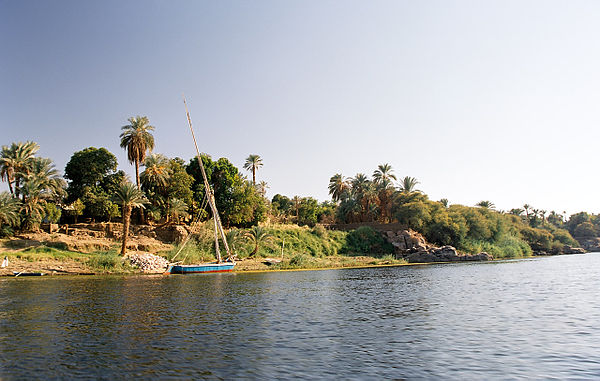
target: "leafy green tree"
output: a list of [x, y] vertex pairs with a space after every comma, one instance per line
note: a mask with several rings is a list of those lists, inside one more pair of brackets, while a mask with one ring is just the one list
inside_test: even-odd
[[572, 235], [577, 236], [577, 234], [575, 234], [575, 229], [581, 224], [585, 222], [591, 222], [591, 217], [588, 213], [584, 212], [581, 212], [571, 215], [569, 219], [565, 225], [566, 227]]
[[85, 204], [79, 199], [76, 200], [70, 204], [64, 207], [65, 212], [70, 216], [73, 216], [74, 222], [77, 223], [77, 220], [79, 216], [83, 215], [83, 212], [85, 208]]
[[523, 239], [527, 242], [532, 249], [536, 251], [546, 251], [552, 249], [552, 234], [547, 231], [542, 229], [525, 226], [521, 231], [521, 235]]
[[331, 224], [335, 222], [336, 210], [337, 205], [333, 202], [323, 201], [319, 206], [317, 213], [317, 219], [319, 223], [326, 224]]
[[60, 219], [62, 213], [60, 208], [57, 207], [55, 203], [47, 202], [44, 207], [44, 216], [43, 220], [47, 222], [48, 223], [57, 223]]
[[122, 127], [121, 130], [123, 131], [120, 135], [120, 146], [126, 150], [129, 162], [135, 164], [136, 178], [136, 184], [139, 190], [140, 188], [139, 165], [145, 160], [146, 152], [154, 150], [154, 138], [150, 131], [154, 131], [155, 127], [150, 125], [147, 117], [137, 116], [128, 119], [129, 124]]
[[[258, 192], [255, 186], [244, 180], [238, 170], [228, 159], [224, 158], [214, 161], [207, 154], [201, 156], [209, 184], [214, 189], [216, 206], [221, 215], [222, 223], [226, 226], [249, 227], [265, 219], [267, 209], [264, 198]], [[206, 195], [197, 156], [190, 161], [186, 169], [187, 173], [191, 175], [194, 179], [192, 186], [194, 201], [201, 206], [206, 199]]]
[[549, 223], [557, 227], [562, 227], [564, 224], [564, 219], [563, 215], [559, 214], [555, 211], [551, 211], [547, 219]]
[[274, 214], [279, 217], [281, 216], [286, 217], [291, 216], [291, 212], [293, 208], [293, 203], [289, 198], [285, 196], [280, 194], [276, 194], [271, 201], [271, 206]]
[[169, 179], [166, 189], [165, 197], [168, 199], [178, 199], [186, 203], [189, 207], [193, 202], [193, 194], [192, 187], [195, 181], [194, 177], [186, 172], [185, 162], [179, 158], [169, 159], [168, 165]]
[[443, 198], [439, 200], [439, 203], [443, 205], [445, 209], [449, 207], [449, 200], [445, 198]]
[[122, 207], [123, 229], [122, 245], [121, 250], [121, 255], [124, 256], [126, 252], [126, 248], [129, 232], [131, 213], [134, 208], [144, 208], [144, 204], [148, 202], [142, 191], [132, 184], [128, 182], [122, 184], [115, 194], [114, 197], [115, 201], [119, 203]]
[[250, 154], [246, 160], [244, 165], [244, 169], [245, 169], [252, 172], [252, 184], [256, 186], [256, 181], [255, 176], [257, 169], [263, 166], [263, 164], [262, 160], [259, 155], [254, 154]]
[[590, 222], [581, 222], [574, 230], [574, 235], [577, 237], [596, 237], [598, 234], [598, 229]]
[[298, 210], [298, 225], [307, 225], [313, 228], [318, 221], [319, 205], [317, 200], [310, 197], [306, 197], [301, 199]]
[[102, 184], [110, 175], [115, 175], [117, 167], [117, 158], [105, 148], [100, 148], [90, 147], [81, 151], [75, 152], [71, 157], [65, 168], [65, 178], [69, 180], [67, 192], [69, 196], [68, 200], [72, 202], [79, 198], [81, 198], [86, 187], [94, 188], [98, 187], [103, 189]]

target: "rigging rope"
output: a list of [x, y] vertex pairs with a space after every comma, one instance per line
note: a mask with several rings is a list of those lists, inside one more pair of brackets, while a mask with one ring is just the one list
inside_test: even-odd
[[[181, 252], [194, 233], [194, 229], [198, 226], [200, 218], [201, 218], [201, 213], [199, 212], [195, 220], [191, 222], [190, 228], [190, 232], [184, 240], [176, 254], [171, 258], [172, 262]], [[205, 208], [208, 201], [207, 192], [205, 192], [205, 196], [200, 209], [200, 211], [205, 211]], [[187, 258], [187, 254], [186, 254], [183, 259], [178, 262], [183, 262]]]

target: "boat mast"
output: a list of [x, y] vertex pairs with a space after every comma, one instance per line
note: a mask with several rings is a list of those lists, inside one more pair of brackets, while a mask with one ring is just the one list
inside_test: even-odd
[[215, 202], [214, 193], [209, 184], [195, 136], [193, 129], [191, 120], [185, 97], [182, 98], [185, 106], [188, 123], [190, 128], [197, 154], [198, 161], [201, 171], [207, 197], [213, 216], [215, 227], [215, 247], [217, 260], [218, 264], [222, 262], [219, 246], [219, 233], [228, 256], [229, 258], [231, 255], [230, 251]]

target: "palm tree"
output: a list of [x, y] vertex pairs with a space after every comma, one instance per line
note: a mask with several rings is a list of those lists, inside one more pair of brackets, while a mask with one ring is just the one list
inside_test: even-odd
[[41, 222], [44, 215], [44, 208], [45, 202], [43, 191], [44, 189], [40, 181], [34, 178], [25, 181], [20, 189], [21, 189], [23, 200], [21, 207], [21, 211], [23, 215], [23, 229], [30, 230], [36, 228]]
[[124, 256], [125, 254], [129, 230], [132, 208], [144, 208], [144, 206], [148, 201], [141, 190], [129, 182], [124, 182], [117, 190], [114, 196], [115, 201], [120, 203], [122, 206], [123, 230], [123, 240], [121, 250], [121, 255]]
[[19, 200], [11, 196], [11, 194], [7, 192], [0, 192], [0, 234], [3, 223], [10, 226], [17, 226], [19, 222], [19, 214], [20, 204]]
[[480, 201], [480, 202], [476, 204], [476, 206], [481, 207], [487, 209], [494, 209], [495, 207], [494, 203], [490, 202], [492, 201], [485, 200], [484, 201]]
[[265, 197], [267, 189], [270, 188], [267, 183], [266, 181], [262, 181], [258, 184], [257, 188], [258, 192], [264, 197]]
[[[20, 183], [24, 177], [28, 174], [31, 163], [40, 147], [36, 142], [28, 141], [24, 143], [20, 142], [11, 144], [11, 146], [3, 146], [0, 158], [0, 174], [3, 180], [8, 182], [9, 190], [18, 198], [20, 194]], [[14, 190], [12, 185], [14, 182]]]
[[257, 185], [256, 184], [255, 174], [257, 169], [263, 166], [262, 160], [259, 155], [254, 154], [250, 154], [246, 160], [245, 164], [244, 165], [244, 169], [245, 169], [252, 172], [253, 185]]
[[377, 194], [374, 187], [372, 182], [368, 179], [366, 175], [362, 173], [358, 173], [351, 181], [351, 193], [359, 203], [362, 209], [361, 218], [363, 222], [369, 219], [368, 216], [372, 213], [371, 206], [373, 201], [377, 198]]
[[339, 201], [344, 198], [347, 193], [349, 186], [348, 181], [340, 174], [336, 174], [330, 178], [328, 189], [329, 189], [329, 193], [332, 197], [333, 201]]
[[42, 194], [44, 198], [62, 196], [66, 196], [66, 182], [59, 174], [58, 170], [56, 170], [52, 160], [47, 158], [33, 158], [30, 165], [29, 174], [25, 178], [26, 182], [33, 180], [35, 180], [40, 188]]
[[242, 235], [242, 231], [239, 229], [230, 229], [226, 234], [227, 243], [231, 250], [232, 256], [236, 257], [237, 245], [244, 236]]
[[155, 188], [164, 189], [167, 185], [170, 175], [168, 158], [160, 154], [151, 154], [144, 161], [145, 170], [140, 174], [140, 179], [144, 189], [150, 189]]
[[373, 174], [374, 183], [377, 184], [384, 182], [393, 180], [397, 180], [396, 176], [393, 174], [393, 170], [391, 166], [391, 165], [387, 164], [380, 164]]
[[419, 185], [419, 183], [416, 178], [407, 176], [406, 176], [400, 180], [401, 182], [399, 186], [399, 188], [400, 192], [405, 193], [420, 192], [420, 190], [416, 189], [415, 188], [418, 183]]
[[150, 125], [147, 117], [136, 116], [128, 119], [130, 124], [122, 127], [123, 132], [120, 135], [121, 141], [120, 146], [126, 150], [129, 162], [135, 164], [136, 176], [136, 185], [140, 191], [140, 186], [139, 167], [140, 163], [144, 161], [146, 157], [146, 151], [152, 151], [154, 148], [154, 138], [150, 131], [154, 131], [155, 127]]
[[165, 206], [165, 210], [166, 220], [167, 223], [172, 221], [179, 222], [179, 217], [186, 217], [190, 214], [187, 213], [188, 206], [183, 200], [175, 198], [170, 198], [167, 202]]
[[370, 182], [367, 177], [364, 173], [358, 173], [355, 177], [351, 179], [351, 188], [352, 194], [358, 196], [358, 198], [362, 198], [362, 196], [366, 191], [369, 186]]
[[516, 216], [522, 216], [523, 212], [524, 214], [524, 209], [520, 208], [514, 208], [510, 210], [509, 213]]
[[260, 226], [253, 226], [245, 235], [254, 245], [254, 250], [250, 253], [249, 257], [252, 257], [257, 254], [260, 245], [269, 241], [273, 238], [272, 234], [265, 228]]
[[377, 196], [379, 201], [379, 208], [381, 212], [381, 218], [383, 222], [386, 222], [391, 214], [391, 203], [390, 201], [392, 193], [392, 180], [397, 180], [397, 179], [390, 164], [380, 164], [373, 174], [374, 184], [376, 185], [378, 192]]
[[523, 208], [526, 214], [526, 217], [529, 221], [529, 211], [531, 207], [529, 204], [525, 204], [524, 203]]

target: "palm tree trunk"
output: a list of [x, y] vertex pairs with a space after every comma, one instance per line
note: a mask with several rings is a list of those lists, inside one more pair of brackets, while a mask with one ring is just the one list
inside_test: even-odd
[[121, 251], [121, 256], [124, 256], [126, 252], [126, 248], [128, 236], [130, 222], [131, 210], [131, 206], [125, 205], [123, 207], [123, 239]]
[[254, 166], [252, 168], [253, 181], [253, 185], [256, 185], [255, 176], [255, 170], [256, 170]]
[[140, 186], [139, 169], [139, 161], [136, 157], [135, 164], [136, 180], [136, 184], [138, 188], [138, 190], [141, 190]]

